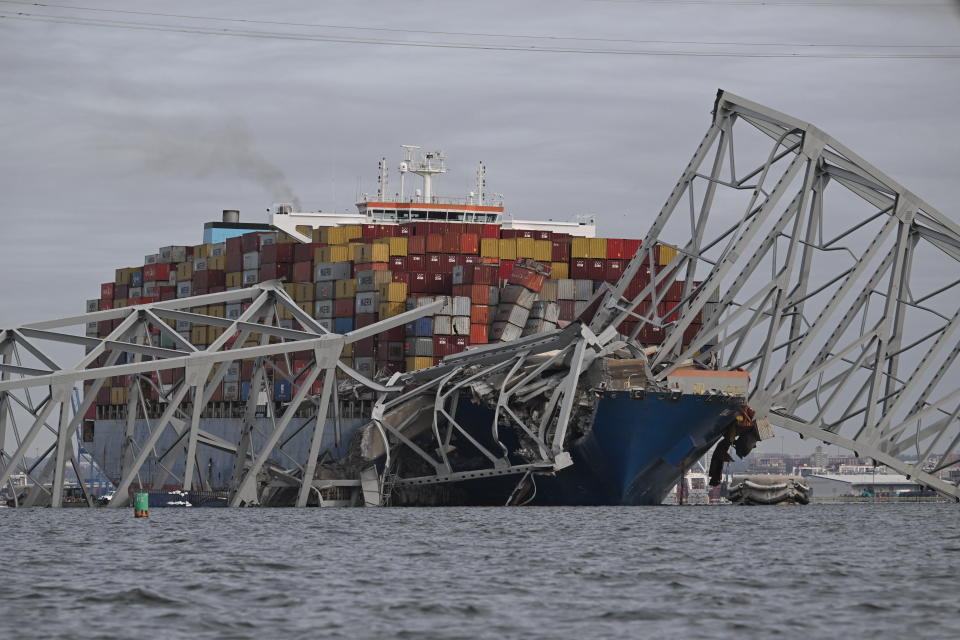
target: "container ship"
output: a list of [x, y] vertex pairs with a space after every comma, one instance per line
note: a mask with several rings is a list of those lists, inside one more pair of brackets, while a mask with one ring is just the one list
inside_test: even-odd
[[[389, 194], [386, 160], [380, 160], [377, 194], [362, 197], [356, 214], [293, 211], [292, 205], [275, 204], [264, 223], [241, 222], [238, 211], [224, 210], [221, 221], [205, 223], [201, 244], [162, 247], [137, 266], [119, 268], [87, 305], [87, 312], [221, 292], [276, 280], [304, 314], [329, 333], [343, 334], [437, 301], [440, 312], [345, 346], [340, 360], [359, 376], [344, 376], [328, 414], [319, 418], [315, 402], [299, 408], [283, 436], [283, 448], [270, 454], [269, 476], [255, 496], [237, 504], [294, 504], [296, 492], [283, 484], [284, 476], [304, 468], [310, 449], [307, 424], [326, 420], [310, 505], [659, 504], [688, 467], [717, 445], [714, 459], [723, 460], [730, 445], [743, 454], [760, 437], [746, 401], [748, 379], [745, 371], [721, 371], [698, 362], [685, 363], [662, 383], [653, 383], [645, 358], [663, 341], [662, 322], [643, 322], [642, 317], [667, 319], [681, 301], [685, 283], [674, 279], [664, 295], [642, 302], [615, 330], [624, 340], [586, 363], [582, 352], [564, 347], [564, 337], [583, 336], [600, 290], [619, 281], [641, 240], [597, 237], [595, 221], [585, 217], [567, 223], [506, 218], [501, 198], [487, 195], [484, 165], [477, 170], [475, 190], [462, 200], [435, 196], [433, 180], [446, 171], [444, 154], [407, 147], [400, 169], [399, 192]], [[252, 448], [258, 448], [278, 412], [294, 398], [310, 363], [310, 353], [233, 362], [202, 413], [193, 493], [178, 493], [175, 504], [224, 504], [240, 476], [243, 422], [252, 420]], [[120, 479], [124, 462], [138, 451], [169, 396], [184, 380], [184, 369], [169, 369], [155, 374], [107, 379], [84, 418], [81, 443], [114, 483]], [[167, 454], [178, 446], [178, 434], [172, 429], [157, 440], [138, 477], [138, 486], [160, 493], [176, 487], [185, 465]], [[658, 246], [626, 287], [626, 299], [635, 299], [676, 254], [672, 247]], [[185, 319], [165, 321], [186, 342], [201, 349], [221, 338], [224, 328]], [[561, 400], [549, 394], [577, 368], [577, 376], [563, 420], [530, 428]], [[514, 345], [529, 357], [514, 367], [481, 378], [481, 368]], [[433, 407], [443, 385], [453, 389], [448, 434], [441, 439]], [[210, 305], [192, 311], [217, 318], [238, 319], [249, 303]], [[399, 403], [356, 381], [361, 378], [390, 384], [404, 395]], [[297, 331], [306, 320], [280, 309], [276, 326]], [[119, 320], [87, 324], [87, 336], [108, 336]], [[168, 333], [154, 332], [156, 347], [173, 347], [178, 341]], [[423, 179], [412, 194], [404, 194], [411, 173]], [[525, 382], [507, 403], [505, 388], [517, 380]], [[375, 471], [375, 492], [358, 478]], [[701, 325], [689, 326], [682, 343], [689, 343]], [[544, 458], [546, 436], [552, 437], [554, 452]], [[322, 392], [318, 380], [308, 393]], [[105, 353], [93, 365], [107, 362]]]

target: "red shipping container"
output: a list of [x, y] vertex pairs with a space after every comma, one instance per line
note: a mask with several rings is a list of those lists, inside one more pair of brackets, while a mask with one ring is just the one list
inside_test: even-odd
[[444, 252], [444, 235], [437, 233], [428, 233], [425, 242], [426, 253], [434, 253], [438, 254]]
[[378, 238], [378, 225], [374, 224], [366, 224], [362, 226], [362, 238], [367, 241], [372, 240]]
[[115, 300], [126, 299], [129, 297], [129, 285], [115, 285], [114, 288], [114, 296], [113, 296]]
[[542, 240], [552, 240], [552, 232], [548, 230], [541, 230], [533, 232], [535, 239]]
[[469, 336], [464, 335], [460, 336], [452, 336], [452, 343], [453, 353], [459, 353], [465, 350], [470, 343]]
[[569, 262], [570, 258], [570, 244], [567, 242], [552, 240], [551, 259], [554, 262]]
[[483, 225], [478, 223], [464, 223], [464, 233], [471, 233], [476, 234], [479, 238], [482, 233]]
[[407, 224], [397, 225], [394, 235], [398, 237], [408, 237], [414, 235], [414, 229], [411, 225]]
[[509, 277], [509, 283], [514, 284], [518, 284], [526, 288], [531, 291], [539, 293], [547, 279], [545, 275], [519, 265], [515, 265]]
[[446, 223], [445, 228], [446, 232], [461, 234], [466, 232], [465, 224], [463, 223], [451, 222], [453, 223]]
[[242, 236], [233, 237], [227, 238], [225, 245], [227, 246], [225, 251], [227, 256], [234, 255], [242, 256], [243, 252], [243, 243]]
[[158, 286], [156, 289], [157, 295], [161, 297], [171, 294], [175, 297], [176, 295], [176, 287], [170, 286]]
[[114, 297], [114, 282], [101, 284], [100, 295], [101, 300], [112, 300]]
[[311, 243], [301, 244], [299, 243], [294, 245], [293, 256], [293, 262], [299, 262], [312, 261], [315, 254], [315, 249], [323, 246], [323, 243]]
[[249, 233], [242, 235], [242, 252], [246, 253], [258, 251], [260, 248], [260, 234], [255, 232]]
[[422, 271], [418, 271], [409, 273], [410, 277], [408, 283], [408, 293], [428, 293], [431, 291], [430, 287], [430, 283], [427, 278], [428, 274]]
[[482, 238], [498, 238], [500, 231], [500, 226], [496, 224], [483, 224], [480, 234]]
[[623, 272], [626, 262], [622, 260], [611, 260], [607, 259], [606, 264], [604, 278], [605, 281], [611, 283], [616, 283], [620, 278]]
[[156, 263], [154, 264], [145, 265], [143, 269], [143, 281], [148, 282], [169, 281], [170, 273], [170, 263]]
[[430, 275], [430, 292], [437, 294], [449, 294], [452, 286], [452, 276], [448, 273], [435, 273]]
[[442, 358], [452, 353], [451, 349], [452, 338], [444, 335], [435, 335], [433, 338], [433, 354], [434, 358]]
[[588, 263], [588, 259], [573, 259], [570, 264], [570, 279], [590, 279], [587, 265]]
[[401, 282], [406, 283], [409, 287], [410, 277], [410, 272], [406, 271], [392, 271], [392, 282]]
[[355, 263], [353, 267], [352, 271], [354, 278], [359, 272], [366, 271], [390, 271], [389, 263], [385, 262], [377, 262], [373, 263]]
[[413, 255], [422, 255], [426, 253], [426, 240], [425, 236], [415, 235], [417, 236], [410, 236], [408, 240], [408, 256]]
[[622, 239], [612, 238], [608, 238], [606, 244], [606, 259], [623, 259], [624, 243]]
[[225, 266], [227, 272], [239, 272], [243, 270], [243, 254], [241, 253], [235, 254], [229, 253], [226, 255]]
[[414, 227], [414, 236], [424, 236], [435, 231], [434, 223], [423, 221], [418, 221], [413, 223]]
[[361, 314], [357, 314], [355, 318], [355, 328], [360, 328], [368, 326], [373, 324], [378, 321], [378, 315], [375, 313], [365, 313]]
[[479, 304], [471, 304], [471, 314], [470, 316], [472, 324], [483, 324], [485, 325], [490, 323], [490, 306]]
[[474, 345], [479, 344], [486, 344], [488, 341], [488, 324], [471, 324], [470, 335], [470, 344]]
[[355, 302], [353, 298], [339, 298], [334, 300], [334, 317], [352, 317], [354, 313], [354, 308]]
[[226, 291], [226, 289], [225, 285], [220, 285], [216, 286], [213, 286], [209, 287], [208, 293], [221, 293]]
[[208, 288], [225, 285], [225, 272], [220, 270], [207, 270], [195, 272], [193, 276], [193, 283], [194, 287], [199, 289]]
[[606, 260], [600, 259], [587, 259], [587, 278], [596, 282], [603, 281], [606, 273]]
[[458, 240], [458, 253], [465, 254], [479, 254], [479, 235], [472, 233], [464, 233], [459, 235]]
[[[291, 264], [287, 263], [272, 263], [263, 265], [260, 270], [260, 281], [283, 279], [290, 280], [292, 272]], [[194, 282], [196, 282], [196, 275], [203, 272], [198, 272], [194, 276]]]
[[441, 254], [441, 272], [447, 274], [452, 274], [454, 266], [458, 266], [458, 258], [461, 258], [456, 254]]
[[491, 265], [476, 264], [474, 265], [463, 265], [461, 284], [481, 284], [494, 286], [498, 284], [499, 270], [497, 266]]
[[[374, 346], [375, 344], [375, 338], [371, 337], [360, 340], [353, 343], [353, 349], [354, 357], [373, 357], [375, 350]], [[370, 314], [362, 314], [365, 315], [372, 315]]]
[[403, 325], [394, 327], [378, 334], [378, 338], [387, 341], [401, 341], [405, 339], [405, 328]]
[[108, 310], [113, 309], [113, 300], [99, 300], [99, 306], [98, 310]]
[[571, 321], [574, 319], [575, 309], [575, 301], [569, 300], [561, 300], [558, 302], [559, 310], [559, 320]]
[[684, 330], [683, 337], [683, 344], [687, 345], [691, 344], [699, 332], [702, 326], [698, 324], [692, 324]]
[[[442, 240], [440, 253], [455, 253], [459, 252], [459, 238], [460, 234], [447, 232], [441, 235]], [[428, 251], [430, 248], [430, 236], [428, 236]]]
[[501, 229], [500, 237], [503, 239], [513, 239], [517, 237], [517, 229]]
[[444, 268], [443, 261], [443, 254], [427, 254], [425, 257], [425, 270], [429, 273], [442, 273]]
[[253, 373], [254, 361], [252, 360], [242, 360], [241, 363], [241, 369], [240, 373], [241, 381], [251, 381]]
[[294, 244], [285, 243], [283, 244], [276, 244], [266, 245], [262, 247], [260, 252], [261, 256], [261, 264], [282, 263], [289, 263], [293, 261]]
[[640, 248], [642, 244], [642, 241], [638, 239], [622, 239], [623, 247], [623, 258], [628, 259], [632, 258]]
[[394, 271], [404, 271], [407, 269], [407, 265], [408, 261], [407, 257], [397, 256], [392, 256], [389, 260], [389, 270]]
[[425, 256], [421, 255], [408, 255], [406, 259], [407, 269], [410, 271], [426, 271], [426, 263]]
[[480, 264], [480, 256], [471, 254], [467, 255], [461, 255], [463, 265], [464, 264]]
[[309, 282], [313, 281], [313, 261], [305, 261], [303, 262], [297, 262], [293, 264], [292, 271], [292, 277], [294, 282]]
[[499, 262], [499, 277], [501, 280], [508, 279], [513, 271], [515, 263], [512, 261], [507, 260]]

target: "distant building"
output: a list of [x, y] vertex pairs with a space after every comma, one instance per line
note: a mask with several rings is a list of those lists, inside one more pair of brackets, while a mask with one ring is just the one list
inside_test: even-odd
[[810, 465], [814, 467], [825, 468], [827, 467], [829, 461], [829, 457], [821, 445], [817, 445], [814, 454], [811, 456]]
[[846, 473], [844, 474], [810, 474], [806, 479], [812, 490], [812, 497], [816, 499], [850, 497], [895, 497], [899, 494], [921, 491], [922, 487], [912, 480], [907, 479], [904, 475], [888, 473]]

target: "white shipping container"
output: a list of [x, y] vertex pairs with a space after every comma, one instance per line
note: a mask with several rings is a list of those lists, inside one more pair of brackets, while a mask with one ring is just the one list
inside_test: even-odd
[[189, 342], [189, 335], [191, 327], [191, 322], [187, 320], [181, 320], [176, 320], [176, 325], [175, 330], [182, 335], [185, 334]]
[[228, 365], [224, 380], [226, 382], [234, 382], [239, 381], [240, 377], [241, 370], [241, 366], [239, 362], [232, 362]]
[[210, 252], [210, 256], [213, 257], [226, 256], [226, 243], [216, 243], [211, 246]]
[[494, 318], [494, 323], [499, 323], [506, 322], [515, 325], [519, 328], [525, 325], [529, 315], [529, 310], [517, 305], [500, 305]]
[[537, 301], [532, 304], [530, 318], [544, 319], [555, 324], [559, 318], [559, 307], [556, 302]]
[[381, 284], [386, 284], [392, 282], [392, 272], [388, 271], [368, 270], [358, 272], [356, 277], [357, 281], [357, 292], [378, 291]]
[[469, 316], [470, 314], [471, 299], [466, 296], [454, 296], [452, 299], [452, 315], [457, 316]]
[[452, 320], [453, 335], [470, 335], [470, 316], [454, 316]]
[[143, 296], [157, 296], [157, 282], [146, 282], [142, 288]]
[[159, 254], [149, 254], [144, 257], [144, 265], [157, 264], [160, 258]]
[[584, 311], [585, 311], [588, 306], [588, 301], [576, 300], [574, 307], [574, 316], [576, 317], [580, 315]]
[[315, 299], [318, 300], [333, 299], [335, 296], [335, 281], [321, 281], [316, 283], [315, 288]]
[[315, 280], [320, 281], [324, 281], [343, 280], [351, 278], [351, 262], [329, 262], [327, 263], [318, 263], [315, 268]]
[[85, 335], [88, 337], [98, 337], [98, 322], [94, 321], [85, 324]]
[[143, 291], [142, 287], [130, 287], [128, 290], [128, 298], [138, 298], [143, 296]]
[[556, 283], [556, 296], [557, 300], [576, 300], [576, 288], [575, 281], [571, 279], [560, 279], [555, 281]]
[[234, 320], [238, 319], [242, 313], [242, 303], [230, 303], [225, 305], [225, 315], [227, 319]]
[[268, 232], [266, 233], [260, 233], [260, 246], [273, 245], [277, 243], [277, 233]]
[[433, 357], [433, 340], [429, 337], [415, 337], [406, 339], [404, 349], [405, 355], [409, 357]]
[[203, 258], [193, 260], [193, 272], [199, 271], [203, 271], [207, 270], [207, 259]]
[[579, 279], [574, 281], [575, 283], [575, 295], [573, 299], [579, 301], [585, 301], [590, 299], [593, 294], [593, 281], [584, 279]]
[[293, 329], [293, 319], [281, 319], [278, 326], [285, 329]]
[[500, 297], [502, 304], [514, 304], [529, 310], [534, 302], [537, 300], [537, 293], [533, 292], [518, 284], [509, 284], [503, 290]]
[[243, 284], [247, 286], [257, 284], [259, 277], [259, 269], [251, 269], [249, 270], [244, 270], [242, 273], [242, 280]]
[[99, 299], [91, 299], [86, 301], [86, 312], [94, 312], [99, 310]]
[[555, 302], [558, 301], [557, 290], [558, 292], [557, 280], [546, 280], [539, 294], [539, 300]]
[[334, 304], [333, 300], [316, 300], [314, 304], [314, 318], [333, 318]]
[[506, 342], [514, 340], [522, 336], [522, 328], [505, 322], [496, 322], [491, 325], [489, 337], [491, 341], [499, 341]]
[[260, 265], [260, 252], [249, 252], [243, 254], [242, 265], [244, 270], [250, 270], [259, 269]]
[[317, 323], [322, 327], [328, 331], [332, 333], [334, 331], [333, 324], [333, 318], [317, 318]]
[[433, 335], [452, 335], [452, 327], [451, 316], [447, 315], [435, 315], [433, 318]]
[[434, 301], [441, 301], [443, 304], [439, 312], [440, 315], [453, 315], [452, 300], [451, 296], [437, 296]]
[[356, 313], [376, 313], [378, 310], [380, 295], [376, 292], [361, 292], [356, 294], [355, 303], [355, 309]]
[[240, 385], [239, 381], [231, 381], [223, 383], [222, 393], [224, 401], [233, 402], [240, 400]]

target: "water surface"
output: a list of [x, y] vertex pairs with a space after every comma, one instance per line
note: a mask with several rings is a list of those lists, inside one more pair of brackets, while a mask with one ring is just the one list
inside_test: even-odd
[[883, 633], [890, 637], [956, 638], [960, 627], [960, 506], [951, 504], [820, 504], [800, 507], [484, 508], [298, 510], [294, 509], [155, 509], [149, 519], [134, 519], [130, 510], [0, 510], [5, 573], [0, 581], [0, 638], [555, 638], [680, 637], [696, 638], [837, 637]]

